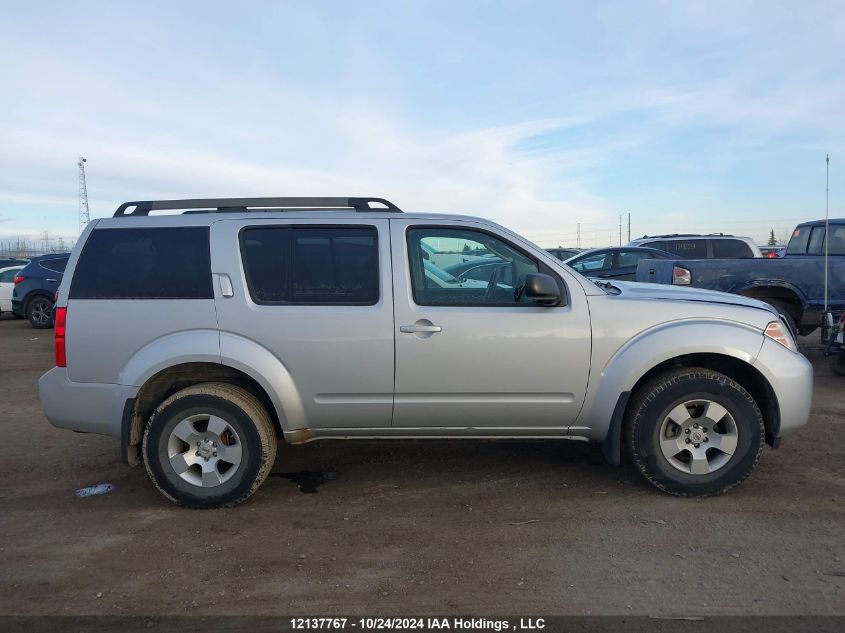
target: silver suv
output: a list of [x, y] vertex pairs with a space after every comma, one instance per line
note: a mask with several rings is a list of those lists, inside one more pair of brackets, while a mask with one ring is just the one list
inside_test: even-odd
[[[573, 271], [549, 253], [502, 227], [481, 218], [403, 212], [382, 198], [265, 198], [124, 203], [111, 218], [91, 221], [74, 249], [58, 294], [55, 313], [56, 366], [39, 379], [40, 398], [48, 420], [57, 427], [117, 437], [126, 463], [144, 463], [154, 483], [167, 498], [190, 507], [232, 506], [248, 498], [270, 473], [279, 439], [294, 445], [318, 439], [423, 438], [534, 438], [591, 440], [600, 444], [609, 463], [619, 463], [623, 446], [646, 479], [665, 492], [688, 496], [722, 493], [749, 476], [766, 442], [775, 447], [783, 435], [807, 422], [813, 374], [784, 324], [768, 304], [735, 295], [646, 284], [596, 284]], [[475, 261], [499, 263], [482, 278], [451, 275], [446, 268]], [[185, 210], [183, 214], [154, 214], [158, 210]]]
[[763, 257], [762, 251], [751, 238], [716, 233], [707, 235], [693, 234], [674, 234], [668, 235], [646, 236], [630, 241], [627, 246], [649, 247], [665, 251], [686, 259], [735, 258], [759, 258]]

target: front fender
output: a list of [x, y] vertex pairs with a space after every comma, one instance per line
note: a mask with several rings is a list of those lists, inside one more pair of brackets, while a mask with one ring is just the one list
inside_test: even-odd
[[620, 395], [631, 392], [639, 380], [653, 368], [674, 358], [694, 354], [714, 354], [731, 357], [752, 364], [759, 353], [765, 338], [760, 330], [739, 322], [706, 319], [685, 319], [658, 325], [636, 334], [615, 350], [603, 350], [600, 344], [596, 345], [589, 384], [584, 408], [576, 426], [570, 428], [570, 434], [587, 437], [602, 442], [607, 436]]

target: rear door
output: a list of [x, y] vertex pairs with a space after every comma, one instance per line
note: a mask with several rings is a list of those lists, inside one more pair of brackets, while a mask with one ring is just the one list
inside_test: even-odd
[[[583, 402], [589, 371], [591, 336], [588, 308], [582, 289], [573, 282], [568, 289], [561, 276], [519, 244], [490, 231], [486, 226], [448, 220], [433, 224], [406, 219], [390, 219], [395, 289], [396, 384], [393, 425], [402, 427], [489, 428], [537, 429], [568, 426], [577, 418]], [[504, 262], [488, 282], [444, 280], [427, 254], [431, 251], [442, 253], [485, 250], [493, 251]], [[515, 299], [514, 291], [529, 271], [555, 275], [566, 297], [559, 307], [540, 306], [522, 297]]]
[[[225, 358], [226, 333], [250, 340], [272, 353], [287, 370], [302, 404], [304, 417], [309, 428], [377, 428], [391, 425], [394, 371], [393, 308], [388, 220], [365, 218], [350, 225], [328, 219], [292, 219], [278, 220], [242, 219], [220, 220], [212, 225], [212, 265], [214, 274], [232, 287], [224, 294], [219, 284], [214, 284], [222, 351]], [[276, 385], [278, 392], [284, 392], [283, 385]]]

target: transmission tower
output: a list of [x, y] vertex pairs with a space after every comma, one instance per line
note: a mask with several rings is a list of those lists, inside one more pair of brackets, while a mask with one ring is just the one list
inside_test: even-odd
[[84, 165], [87, 161], [83, 156], [78, 156], [79, 180], [79, 233], [81, 234], [90, 219], [86, 179]]

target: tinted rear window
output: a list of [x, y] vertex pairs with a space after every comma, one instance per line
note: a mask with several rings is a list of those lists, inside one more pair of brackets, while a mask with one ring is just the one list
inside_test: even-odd
[[245, 229], [241, 235], [242, 255], [251, 297], [256, 303], [273, 304], [338, 304], [371, 305], [378, 301], [379, 293], [377, 241], [376, 229], [370, 227], [255, 227]]
[[68, 260], [68, 258], [59, 258], [44, 260], [40, 261], [40, 266], [45, 269], [55, 272], [60, 273], [64, 273]]
[[211, 280], [208, 227], [174, 227], [170, 228], [125, 229], [101, 229], [93, 231], [84, 247], [74, 273], [70, 293], [70, 299], [213, 299]]
[[810, 231], [810, 226], [798, 226], [794, 231], [788, 243], [786, 253], [790, 255], [806, 254]]
[[753, 258], [754, 254], [749, 246], [741, 240], [731, 239], [714, 239], [712, 243], [714, 255], [715, 258]]

